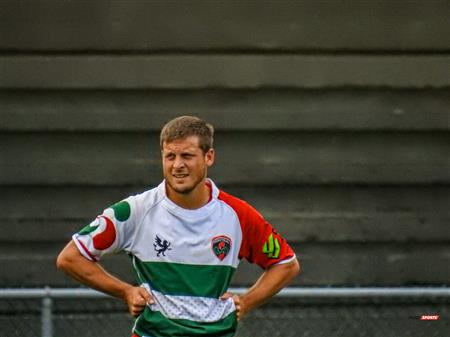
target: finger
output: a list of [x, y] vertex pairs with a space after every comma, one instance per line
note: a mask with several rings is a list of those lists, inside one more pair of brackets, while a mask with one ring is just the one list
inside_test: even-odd
[[236, 318], [238, 322], [241, 318], [241, 314], [238, 309], [237, 311], [236, 309]]
[[133, 316], [137, 316], [138, 315], [144, 310], [145, 306], [145, 305], [134, 305], [130, 307], [130, 312]]
[[140, 296], [136, 296], [138, 297], [135, 297], [132, 303], [133, 305], [141, 307], [145, 306], [147, 302], [144, 297]]
[[140, 315], [141, 314], [143, 310], [138, 310], [136, 309], [131, 311], [132, 316], [136, 317]]
[[149, 304], [153, 304], [154, 302], [154, 300], [152, 296], [145, 288], [141, 287], [140, 287], [138, 292], [140, 296], [144, 299], [145, 303]]
[[135, 316], [139, 315], [140, 311], [134, 306], [130, 306], [132, 307], [129, 307], [129, 311], [131, 315]]
[[225, 292], [220, 298], [222, 300], [227, 300], [229, 298], [233, 297], [233, 294], [229, 292]]
[[140, 306], [144, 306], [147, 304], [153, 304], [154, 302], [152, 297], [148, 293], [146, 290], [141, 288], [142, 289], [139, 289], [135, 290], [134, 296], [132, 297], [131, 304], [135, 304]]

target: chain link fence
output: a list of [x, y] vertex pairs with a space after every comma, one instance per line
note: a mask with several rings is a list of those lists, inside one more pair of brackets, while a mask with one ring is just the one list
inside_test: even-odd
[[[446, 337], [450, 328], [450, 288], [288, 288], [260, 308], [250, 313], [239, 325], [237, 337], [326, 337], [341, 336], [420, 337]], [[125, 305], [120, 301], [94, 291], [82, 289], [0, 289], [0, 337], [75, 337], [95, 335], [97, 337], [130, 337], [133, 318], [127, 314]], [[421, 320], [423, 315], [439, 316], [437, 320]], [[232, 289], [238, 293], [244, 289]]]

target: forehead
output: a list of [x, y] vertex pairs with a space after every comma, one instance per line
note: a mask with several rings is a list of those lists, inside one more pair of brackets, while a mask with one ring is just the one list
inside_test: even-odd
[[193, 151], [200, 150], [201, 150], [199, 142], [199, 137], [197, 136], [189, 136], [184, 138], [178, 139], [169, 142], [163, 141], [162, 151], [167, 152]]

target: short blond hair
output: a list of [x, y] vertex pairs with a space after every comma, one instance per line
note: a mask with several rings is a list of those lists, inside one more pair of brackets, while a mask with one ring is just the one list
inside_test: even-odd
[[171, 120], [165, 124], [161, 131], [160, 138], [160, 147], [163, 148], [164, 142], [170, 142], [178, 139], [182, 139], [191, 136], [197, 136], [199, 139], [199, 146], [205, 154], [209, 149], [213, 148], [213, 144], [214, 130], [213, 126], [202, 119], [194, 116], [181, 116]]

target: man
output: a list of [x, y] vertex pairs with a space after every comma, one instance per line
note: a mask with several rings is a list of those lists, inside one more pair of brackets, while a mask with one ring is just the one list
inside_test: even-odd
[[[134, 336], [146, 337], [181, 336], [233, 336], [239, 320], [251, 310], [264, 302], [289, 283], [299, 272], [299, 265], [293, 251], [286, 242], [256, 210], [243, 201], [219, 190], [207, 176], [207, 169], [213, 165], [215, 156], [213, 145], [213, 127], [199, 118], [183, 115], [167, 123], [162, 130], [160, 140], [164, 181], [157, 187], [135, 196], [130, 197], [108, 208], [90, 224], [77, 233], [58, 256], [57, 266], [81, 283], [126, 301], [130, 313], [137, 317], [133, 330]], [[133, 286], [111, 275], [97, 263], [103, 255], [124, 251], [131, 255], [139, 286]], [[239, 296], [226, 292], [233, 274], [242, 258], [259, 265], [265, 270], [259, 279], [246, 293]]]

